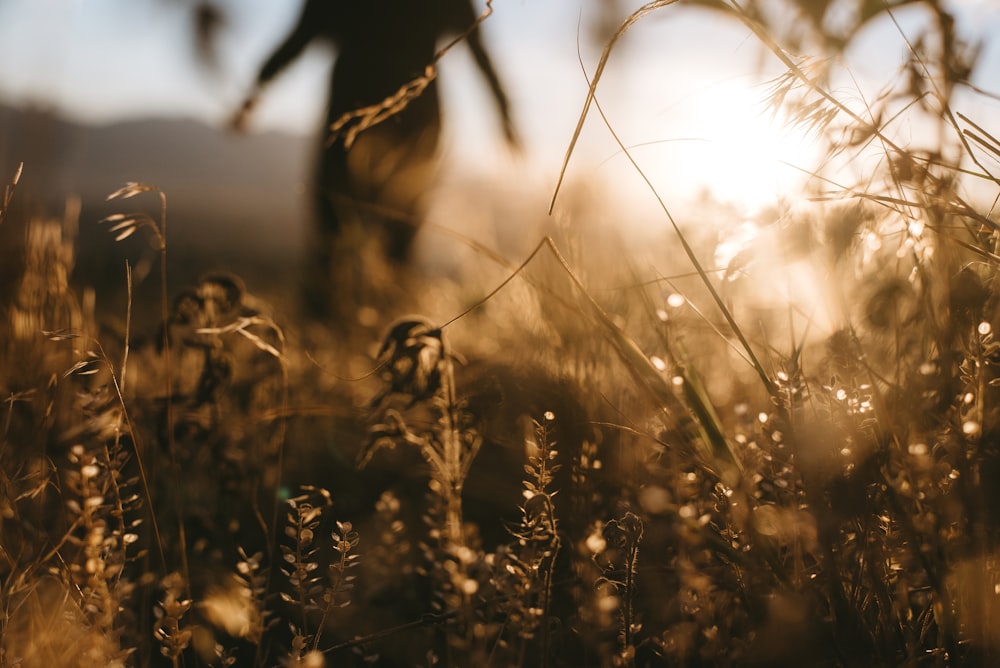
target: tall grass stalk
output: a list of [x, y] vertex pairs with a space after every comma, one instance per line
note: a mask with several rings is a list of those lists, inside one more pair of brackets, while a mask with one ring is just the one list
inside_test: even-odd
[[[109, 231], [116, 233], [115, 240], [122, 241], [141, 229], [152, 234], [159, 257], [160, 271], [160, 297], [161, 321], [166, 324], [169, 320], [169, 310], [167, 268], [167, 195], [154, 185], [137, 182], [130, 182], [107, 196], [106, 200], [128, 199], [147, 192], [156, 192], [160, 201], [160, 213], [158, 221], [145, 213], [114, 214], [105, 218], [100, 222], [111, 224]], [[168, 327], [164, 326], [162, 336], [162, 355], [166, 428], [166, 445], [171, 463], [172, 475], [179, 480], [181, 475], [177, 461], [174, 428], [172, 368]], [[183, 504], [174, 486], [170, 486], [176, 491], [173, 495], [173, 504], [178, 523], [179, 556], [181, 561], [181, 572], [184, 578], [186, 592], [190, 597], [190, 570], [188, 562], [187, 538], [184, 523]]]
[[10, 182], [5, 183], [2, 200], [0, 200], [0, 224], [3, 224], [13, 198], [15, 190], [20, 179], [23, 169], [23, 161], [18, 166]]

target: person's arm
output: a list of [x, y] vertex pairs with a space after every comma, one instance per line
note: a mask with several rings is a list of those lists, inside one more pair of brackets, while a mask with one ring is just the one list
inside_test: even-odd
[[320, 3], [315, 0], [307, 0], [305, 6], [297, 24], [281, 45], [278, 46], [262, 66], [258, 74], [256, 82], [257, 89], [261, 88], [274, 78], [295, 59], [318, 33], [322, 22]]
[[505, 138], [510, 145], [517, 147], [520, 142], [511, 117], [508, 99], [490, 58], [482, 42], [479, 26], [475, 26], [467, 36], [467, 42], [471, 50], [475, 63], [488, 85], [501, 117], [502, 125]]
[[263, 88], [294, 60], [298, 57], [309, 43], [318, 33], [323, 23], [322, 9], [318, 0], [306, 0], [301, 16], [292, 31], [281, 44], [277, 47], [260, 68], [254, 86], [231, 121], [233, 127], [239, 130], [244, 129], [248, 117], [254, 107]]

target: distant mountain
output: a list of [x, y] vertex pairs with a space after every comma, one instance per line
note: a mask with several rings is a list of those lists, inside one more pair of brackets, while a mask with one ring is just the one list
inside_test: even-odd
[[305, 203], [297, 193], [308, 172], [309, 142], [305, 138], [275, 133], [241, 136], [191, 120], [150, 119], [122, 122], [104, 126], [87, 126], [66, 121], [48, 111], [20, 110], [0, 105], [0, 175], [8, 175], [21, 160], [26, 164], [20, 188], [49, 205], [73, 194], [81, 196], [85, 207], [101, 199], [127, 181], [142, 181], [155, 184], [167, 193], [171, 206], [202, 218], [215, 218], [223, 228], [238, 221], [257, 231], [257, 224], [272, 228], [279, 220], [302, 217]]
[[[108, 234], [95, 223], [109, 212], [156, 209], [155, 199], [105, 202], [106, 196], [129, 180], [153, 183], [168, 195], [168, 245], [174, 252], [173, 261], [205, 270], [222, 266], [244, 271], [248, 267], [270, 272], [292, 262], [302, 244], [309, 204], [302, 187], [310, 171], [312, 146], [308, 138], [272, 133], [242, 136], [190, 120], [156, 119], [130, 121], [101, 126], [76, 124], [45, 110], [16, 108], [0, 105], [0, 182], [6, 183], [22, 160], [25, 168], [16, 192], [17, 204], [29, 213], [59, 213], [70, 196], [80, 196], [82, 207], [80, 230], [81, 261], [85, 270], [94, 273], [116, 253], [109, 253]], [[120, 272], [121, 262], [114, 262], [115, 270]]]

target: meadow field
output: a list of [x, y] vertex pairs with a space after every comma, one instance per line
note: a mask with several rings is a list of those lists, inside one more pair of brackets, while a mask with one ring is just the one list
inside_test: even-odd
[[[709, 197], [678, 208], [647, 179], [661, 230], [638, 241], [623, 238], [612, 188], [573, 177], [574, 146], [584, 123], [601, 123], [601, 75], [630, 30], [675, 3], [655, 0], [609, 32], [555, 192], [535, 193], [515, 207], [502, 190], [437, 207], [420, 230], [428, 242], [462, 250], [447, 270], [394, 273], [365, 247], [343, 260], [345, 281], [335, 318], [312, 318], [289, 277], [194, 268], [172, 244], [172, 193], [142, 182], [108, 183], [108, 211], [91, 219], [67, 193], [64, 216], [37, 215], [19, 201], [21, 169], [0, 176], [0, 421], [0, 666], [991, 666], [1000, 661], [1000, 356], [998, 178], [1000, 120], [965, 114], [961, 96], [997, 97], [974, 82], [980, 45], [965, 42], [944, 2], [917, 2], [925, 27], [876, 98], [854, 91], [839, 54], [867, 21], [895, 19], [892, 10], [862, 2], [841, 24], [824, 19], [827, 3], [795, 2], [801, 19], [789, 25], [767, 14], [770, 3], [700, 3], [743, 26], [783, 68], [767, 89], [776, 113], [823, 144], [804, 191], [748, 212]], [[456, 231], [475, 205], [478, 217], [522, 216], [518, 237], [495, 248]], [[77, 238], [85, 227], [110, 239], [101, 280], [78, 270]], [[617, 146], [640, 182], [646, 176], [632, 146]]]

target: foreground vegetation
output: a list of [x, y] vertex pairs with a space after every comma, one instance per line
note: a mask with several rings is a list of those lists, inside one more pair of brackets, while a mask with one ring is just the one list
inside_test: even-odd
[[[996, 272], [1000, 234], [991, 209], [965, 200], [963, 178], [1000, 185], [984, 163], [1000, 158], [1000, 142], [985, 128], [951, 110], [952, 96], [975, 68], [971, 50], [960, 47], [944, 9], [931, 2], [929, 40], [914, 46], [903, 87], [858, 111], [828, 92], [831, 72], [813, 72], [758, 15], [728, 9], [788, 66], [773, 93], [794, 117], [830, 138], [829, 167], [875, 147], [883, 161], [856, 186], [824, 182], [809, 207], [778, 205], [753, 221], [760, 234], [717, 272], [705, 262], [727, 238], [694, 237], [678, 222], [679, 247], [664, 252], [665, 266], [694, 265], [692, 276], [644, 278], [623, 263], [569, 261], [562, 252], [585, 239], [547, 237], [525, 264], [506, 268], [514, 280], [471, 297], [455, 288], [456, 318], [443, 325], [415, 315], [388, 325], [380, 341], [280, 320], [233, 275], [213, 274], [172, 296], [165, 273], [158, 277], [158, 321], [132, 324], [133, 307], [116, 326], [97, 322], [92, 292], [71, 287], [73, 212], [65, 220], [15, 219], [16, 179], [5, 189], [0, 224], [25, 230], [15, 281], [3, 290], [0, 347], [0, 665], [660, 665], [993, 665], [1000, 654], [1000, 387]], [[167, 254], [166, 198], [152, 186], [131, 183], [112, 195], [118, 201], [154, 200], [154, 213], [117, 214], [103, 222], [117, 238], [142, 235]], [[901, 146], [893, 130], [902, 112], [921, 114], [939, 124], [934, 147]], [[816, 277], [810, 303], [783, 287], [780, 305], [749, 297]], [[670, 5], [654, 1], [633, 18]]]

